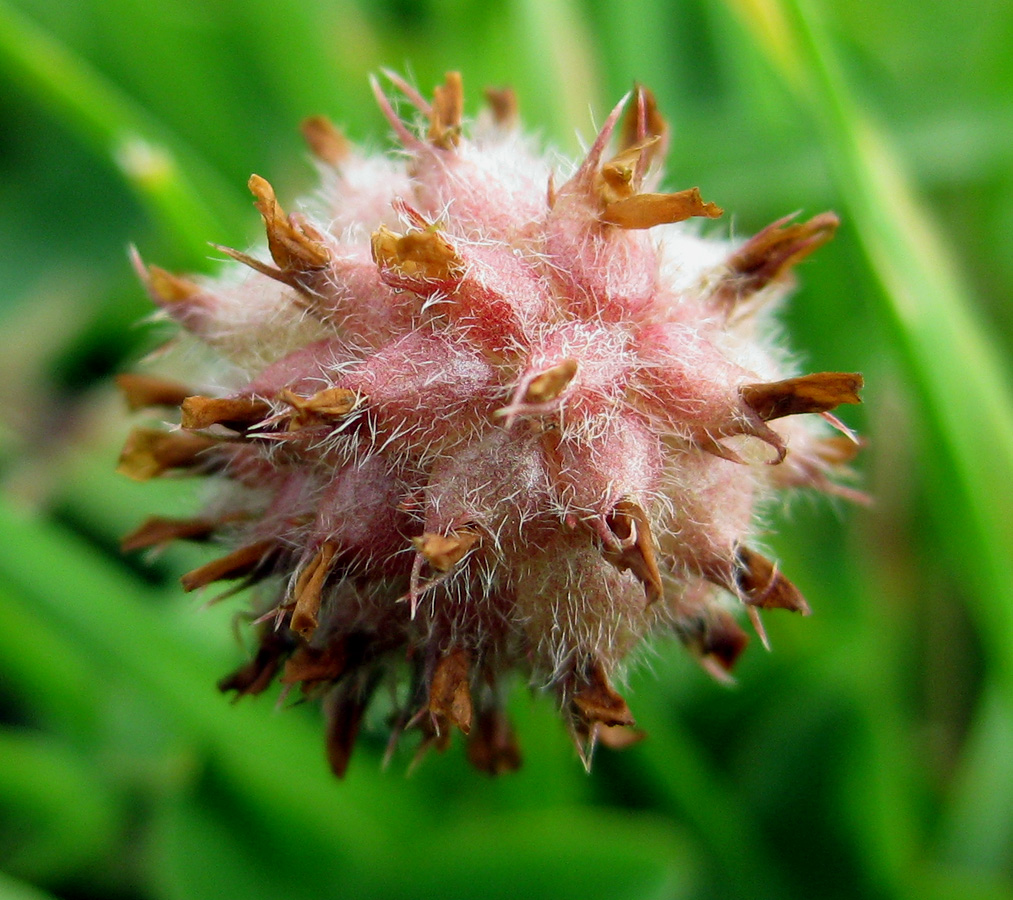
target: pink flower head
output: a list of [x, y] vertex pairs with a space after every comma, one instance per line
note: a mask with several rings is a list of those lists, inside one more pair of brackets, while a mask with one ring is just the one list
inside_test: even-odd
[[191, 520], [150, 519], [124, 541], [132, 550], [178, 539], [219, 540], [228, 552], [183, 577], [187, 591], [230, 580], [257, 587], [260, 644], [251, 662], [221, 682], [221, 689], [256, 695], [276, 679], [326, 703], [330, 765], [342, 775], [372, 695], [390, 685], [392, 743], [404, 730], [420, 731], [422, 747], [444, 747], [455, 727], [466, 734], [471, 762], [492, 774], [515, 768], [521, 759], [502, 704], [513, 674], [556, 694], [564, 720], [586, 765], [597, 742], [619, 747], [636, 738], [633, 716], [612, 683], [627, 656], [651, 633], [675, 633], [713, 675], [726, 676], [748, 640], [734, 612], [743, 607], [762, 636], [759, 609], [810, 610], [800, 593], [753, 544], [756, 504], [788, 487], [854, 494], [835, 482], [855, 450], [848, 431], [829, 413], [841, 403], [858, 403], [859, 374], [791, 372], [769, 326], [771, 308], [791, 284], [791, 267], [832, 236], [838, 219], [828, 212], [802, 223], [783, 218], [740, 245], [702, 238], [698, 222], [723, 213], [696, 190], [656, 192], [668, 130], [644, 88], [615, 106], [582, 162], [563, 173], [516, 128], [516, 105], [510, 92], [489, 92], [489, 109], [466, 127], [460, 77], [452, 72], [430, 102], [394, 78], [423, 121], [420, 131], [402, 121], [375, 84], [377, 99], [402, 145], [397, 155], [360, 154], [322, 118], [308, 121], [305, 132], [321, 164], [323, 187], [305, 212], [285, 214], [264, 178], [249, 179], [267, 230], [267, 253], [224, 250], [238, 263], [220, 280], [185, 279], [136, 263], [152, 297], [165, 314], [224, 359], [234, 389], [213, 391], [135, 375], [120, 380], [133, 406], [180, 406], [180, 429], [134, 431], [122, 455], [121, 469], [138, 479], [180, 472], [205, 475], [221, 487], [203, 515]]

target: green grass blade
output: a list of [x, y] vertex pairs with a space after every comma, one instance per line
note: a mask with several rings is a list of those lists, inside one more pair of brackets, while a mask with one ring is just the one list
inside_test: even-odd
[[[949, 839], [949, 854], [958, 861], [978, 865], [1000, 865], [1013, 839], [1013, 807], [976, 802], [984, 795], [1008, 797], [1013, 791], [1013, 773], [1008, 766], [996, 767], [980, 749], [1008, 730], [1013, 717], [1013, 585], [1009, 558], [1013, 549], [1013, 404], [1010, 373], [999, 348], [976, 312], [974, 301], [952, 257], [945, 234], [920, 203], [902, 161], [884, 131], [868, 115], [851, 90], [835, 46], [816, 7], [807, 0], [731, 0], [785, 80], [810, 107], [871, 270], [881, 288], [896, 344], [905, 360], [921, 402], [921, 421], [938, 453], [943, 478], [933, 485], [939, 518], [965, 581], [971, 587], [980, 633], [994, 681], [989, 702], [981, 704], [973, 744], [978, 750], [966, 756], [957, 795], [942, 830]], [[963, 841], [951, 836], [986, 832], [993, 837], [988, 841]]]
[[57, 900], [55, 896], [29, 884], [14, 878], [0, 871], [0, 900]]
[[194, 259], [206, 257], [208, 235], [236, 234], [236, 229], [225, 225], [243, 221], [239, 192], [223, 185], [215, 173], [113, 84], [53, 36], [40, 29], [5, 2], [0, 0], [0, 69], [5, 69], [10, 81], [50, 111], [97, 154], [115, 166], [154, 219], [178, 246], [185, 247]]
[[860, 108], [849, 89], [834, 48], [808, 3], [791, 4], [756, 0], [732, 0], [786, 79], [809, 104], [817, 121], [842, 194], [872, 270], [883, 290], [897, 339], [923, 398], [925, 421], [944, 450], [964, 502], [957, 512], [970, 530], [963, 545], [977, 550], [966, 557], [976, 562], [966, 574], [977, 589], [986, 628], [985, 636], [1007, 684], [1013, 685], [1013, 584], [1010, 580], [1008, 557], [1013, 544], [1013, 480], [994, 477], [994, 473], [1013, 471], [1013, 401], [1008, 370], [978, 316], [939, 230], [917, 198], [902, 164], [883, 133]]
[[100, 780], [92, 760], [47, 736], [31, 730], [6, 727], [0, 729], [0, 808], [6, 821], [19, 823], [16, 832], [4, 834], [4, 866], [27, 877], [65, 877], [88, 865], [95, 865], [105, 858], [117, 837], [119, 811], [113, 795]]

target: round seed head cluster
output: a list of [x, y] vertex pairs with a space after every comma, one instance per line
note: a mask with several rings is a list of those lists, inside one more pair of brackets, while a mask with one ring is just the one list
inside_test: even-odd
[[733, 611], [742, 606], [762, 639], [759, 609], [809, 610], [800, 593], [754, 545], [756, 507], [784, 488], [805, 487], [851, 496], [836, 480], [853, 454], [854, 437], [829, 411], [858, 399], [861, 376], [845, 373], [795, 374], [771, 336], [770, 308], [790, 284], [792, 266], [833, 235], [837, 218], [828, 212], [801, 223], [785, 217], [741, 244], [700, 238], [700, 222], [723, 212], [694, 189], [656, 192], [668, 132], [649, 92], [639, 88], [615, 107], [580, 164], [563, 171], [519, 132], [510, 91], [489, 91], [485, 112], [465, 128], [460, 77], [451, 72], [430, 101], [396, 76], [390, 79], [419, 113], [420, 125], [404, 123], [374, 81], [375, 95], [401, 146], [394, 155], [363, 155], [320, 117], [303, 128], [323, 172], [323, 187], [303, 212], [285, 214], [267, 181], [254, 175], [249, 183], [267, 230], [267, 249], [252, 255], [224, 248], [236, 270], [219, 280], [187, 279], [136, 263], [160, 309], [228, 362], [235, 389], [224, 392], [143, 375], [120, 376], [132, 407], [179, 406], [180, 428], [134, 429], [122, 454], [121, 470], [138, 479], [177, 473], [202, 474], [221, 483], [216, 501], [194, 520], [151, 518], [124, 540], [130, 550], [181, 539], [219, 541], [224, 554], [183, 577], [187, 591], [224, 581], [257, 585], [258, 647], [250, 663], [222, 681], [221, 689], [256, 695], [273, 682], [324, 698], [330, 766], [342, 775], [371, 697], [385, 684], [393, 743], [406, 730], [421, 732], [421, 747], [444, 747], [455, 727], [466, 734], [470, 761], [491, 774], [516, 768], [520, 760], [503, 695], [514, 674], [553, 693], [585, 765], [598, 741], [618, 748], [638, 738], [631, 711], [612, 683], [625, 658], [652, 632], [674, 633], [714, 676], [726, 677], [748, 640]]

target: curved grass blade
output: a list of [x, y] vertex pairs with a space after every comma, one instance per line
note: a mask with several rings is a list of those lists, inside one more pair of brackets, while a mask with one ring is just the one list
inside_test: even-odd
[[47, 108], [97, 154], [115, 166], [153, 218], [178, 246], [185, 247], [196, 261], [207, 255], [207, 234], [226, 235], [237, 231], [228, 224], [246, 221], [240, 194], [225, 187], [215, 172], [127, 96], [69, 48], [0, 0], [0, 69], [5, 69], [11, 81], [33, 96], [42, 108]]
[[[783, 78], [810, 108], [875, 279], [879, 283], [897, 347], [902, 353], [922, 405], [922, 422], [938, 451], [939, 462], [950, 483], [937, 486], [936, 501], [950, 541], [963, 568], [960, 575], [970, 587], [995, 690], [990, 701], [980, 704], [972, 745], [990, 744], [990, 735], [1010, 733], [1013, 714], [1013, 588], [1009, 561], [1013, 543], [1013, 414], [1010, 373], [994, 340], [976, 313], [972, 297], [953, 261], [944, 234], [919, 202], [902, 163], [882, 129], [865, 112], [848, 85], [836, 48], [813, 4], [805, 0], [730, 0]], [[976, 816], [985, 809], [970, 799], [978, 795], [1009, 796], [1013, 789], [1013, 768], [1005, 766], [999, 776], [982, 752], [967, 754], [959, 796], [943, 832], [952, 835], [984, 830]], [[965, 863], [995, 865], [1004, 858], [999, 848], [1013, 845], [1013, 809], [1007, 803], [998, 811], [991, 805], [987, 829], [994, 839], [984, 844], [950, 840], [951, 851]]]

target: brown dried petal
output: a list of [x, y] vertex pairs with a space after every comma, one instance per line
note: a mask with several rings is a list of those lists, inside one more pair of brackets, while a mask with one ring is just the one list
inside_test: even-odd
[[598, 177], [597, 190], [599, 199], [607, 205], [632, 197], [639, 189], [646, 171], [645, 156], [650, 155], [654, 147], [660, 140], [656, 137], [650, 137], [625, 149], [603, 165]]
[[759, 232], [743, 244], [728, 260], [729, 276], [718, 289], [715, 299], [718, 303], [730, 304], [761, 289], [771, 282], [784, 277], [791, 268], [832, 238], [839, 224], [836, 214], [825, 212], [803, 223], [788, 224], [794, 216], [788, 216], [776, 221]]
[[238, 696], [260, 694], [271, 684], [284, 658], [293, 650], [293, 639], [283, 631], [278, 630], [268, 623], [261, 630], [259, 646], [253, 659], [218, 682], [218, 688], [221, 692], [236, 691]]
[[467, 749], [469, 762], [477, 769], [490, 775], [495, 776], [518, 770], [522, 762], [520, 751], [511, 725], [505, 713], [497, 708], [480, 710], [474, 727], [470, 732]]
[[714, 659], [726, 672], [731, 672], [736, 662], [749, 643], [749, 635], [739, 625], [732, 615], [723, 609], [718, 608], [710, 611], [697, 646], [702, 656]]
[[822, 372], [771, 383], [748, 384], [740, 387], [740, 396], [765, 422], [793, 414], [829, 412], [842, 403], [855, 404], [862, 402], [857, 392], [863, 387], [863, 378], [859, 373]]
[[633, 539], [632, 545], [615, 548], [604, 548], [604, 557], [621, 571], [630, 570], [643, 584], [648, 606], [660, 599], [663, 593], [663, 583], [657, 563], [654, 538], [646, 512], [640, 505], [631, 500], [621, 500], [608, 518], [606, 524], [621, 544]]
[[322, 588], [328, 574], [336, 552], [336, 545], [326, 541], [299, 575], [294, 591], [295, 605], [290, 624], [291, 629], [307, 640], [311, 638], [318, 624], [318, 614], [322, 596]]
[[137, 428], [130, 433], [120, 456], [117, 471], [135, 480], [142, 481], [156, 477], [171, 469], [184, 469], [193, 468], [203, 461], [202, 454], [217, 444], [213, 439], [184, 432], [168, 432], [152, 429]]
[[463, 112], [463, 85], [460, 72], [446, 72], [444, 84], [436, 87], [430, 115], [430, 126], [427, 137], [436, 146], [447, 150], [459, 144]]
[[179, 519], [159, 517], [149, 517], [136, 529], [120, 540], [123, 553], [164, 544], [179, 539], [202, 541], [209, 539], [223, 522], [219, 520], [198, 518], [190, 519]]
[[151, 376], [132, 373], [123, 373], [116, 376], [115, 380], [131, 411], [136, 411], [154, 406], [177, 407], [193, 392], [182, 384], [156, 376]]
[[623, 750], [640, 742], [646, 738], [647, 733], [627, 726], [610, 726], [599, 724], [595, 728], [595, 738], [604, 746], [613, 750]]
[[570, 358], [545, 370], [535, 377], [528, 385], [523, 398], [524, 403], [543, 403], [556, 399], [568, 386], [578, 371], [578, 360]]
[[621, 151], [652, 138], [659, 139], [652, 143], [644, 161], [648, 166], [656, 156], [663, 155], [666, 148], [669, 129], [667, 123], [658, 111], [655, 96], [648, 88], [638, 85], [635, 90], [634, 102], [626, 112], [621, 127], [619, 146]]
[[319, 160], [333, 167], [337, 167], [348, 158], [350, 151], [348, 140], [325, 115], [317, 115], [305, 119], [301, 125], [301, 132], [311, 151]]
[[325, 389], [309, 397], [302, 397], [287, 389], [283, 390], [279, 393], [279, 399], [294, 408], [289, 427], [294, 430], [316, 424], [322, 424], [344, 417], [356, 407], [359, 398], [353, 391], [338, 387]]
[[266, 402], [252, 397], [216, 398], [201, 396], [190, 396], [183, 401], [181, 409], [182, 413], [181, 426], [187, 429], [201, 429], [216, 425], [220, 425], [236, 431], [244, 431], [248, 428], [259, 423], [271, 413], [271, 407]]
[[584, 685], [573, 694], [571, 701], [576, 712], [586, 725], [591, 728], [596, 722], [609, 726], [627, 726], [635, 724], [631, 713], [625, 700], [611, 687], [600, 660], [595, 659], [589, 665], [584, 676]]
[[413, 543], [432, 568], [440, 572], [449, 572], [468, 552], [479, 540], [480, 536], [473, 531], [461, 529], [448, 535], [428, 532], [412, 539]]
[[270, 540], [266, 540], [241, 547], [223, 557], [214, 560], [182, 576], [181, 582], [185, 591], [189, 592], [222, 580], [232, 580], [253, 574], [266, 565], [276, 549], [276, 544]]
[[338, 681], [348, 669], [347, 643], [343, 640], [332, 640], [322, 647], [314, 647], [302, 644], [286, 662], [281, 680], [281, 684], [291, 684], [302, 683], [304, 691], [315, 684]]
[[439, 721], [445, 721], [457, 726], [465, 734], [470, 733], [472, 718], [472, 703], [469, 684], [471, 659], [468, 651], [462, 648], [457, 648], [439, 660], [434, 671], [429, 689], [428, 710]]
[[809, 615], [811, 610], [804, 598], [796, 587], [781, 574], [773, 562], [750, 548], [740, 545], [736, 552], [735, 567], [733, 575], [734, 583], [743, 599], [747, 604], [760, 608], [781, 608]]
[[257, 199], [255, 205], [260, 212], [264, 221], [270, 254], [283, 275], [290, 276], [294, 284], [296, 275], [326, 268], [330, 260], [330, 254], [320, 233], [294, 216], [286, 216], [277, 201], [273, 188], [267, 180], [255, 174], [249, 178], [248, 186]]
[[340, 779], [344, 776], [358, 735], [364, 713], [376, 683], [365, 683], [360, 677], [339, 686], [326, 705], [327, 717], [326, 746], [327, 758], [333, 774]]
[[678, 222], [697, 216], [715, 218], [723, 215], [723, 210], [712, 203], [703, 201], [698, 188], [692, 188], [681, 192], [666, 194], [640, 193], [608, 204], [600, 216], [603, 222], [627, 229], [646, 229], [662, 224]]
[[406, 281], [419, 283], [436, 282], [442, 283], [459, 281], [463, 276], [465, 269], [464, 263], [448, 240], [435, 229], [410, 231], [402, 236], [382, 226], [371, 237], [372, 256], [382, 271], [387, 269]]
[[485, 99], [492, 113], [493, 119], [498, 126], [505, 128], [512, 128], [516, 126], [519, 117], [517, 96], [512, 88], [486, 88], [484, 92]]

